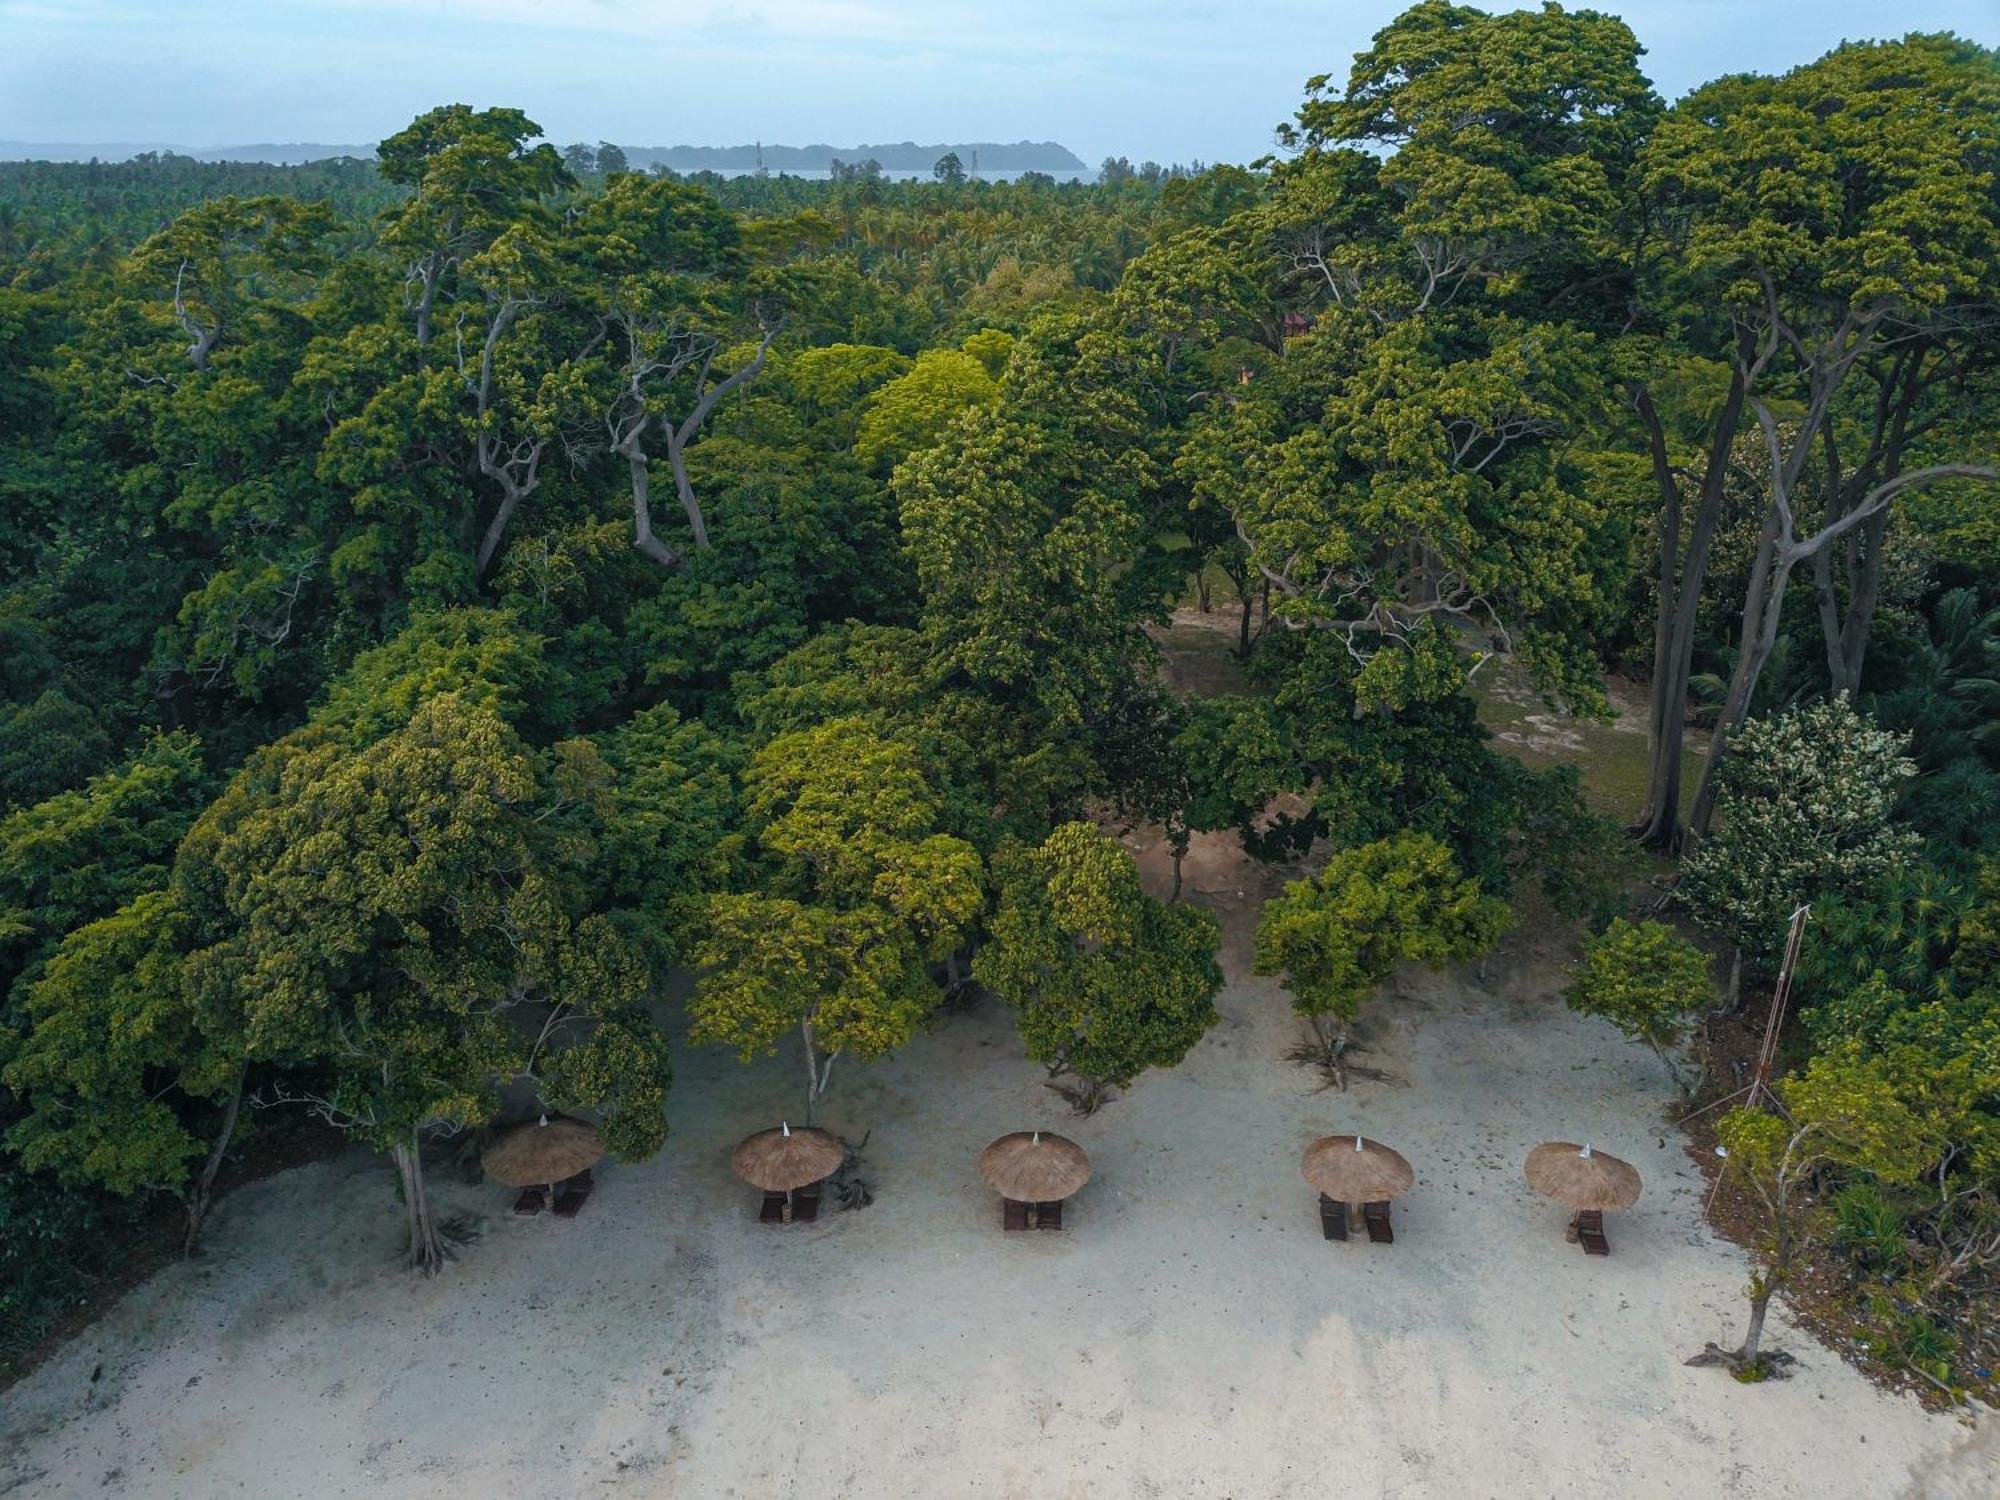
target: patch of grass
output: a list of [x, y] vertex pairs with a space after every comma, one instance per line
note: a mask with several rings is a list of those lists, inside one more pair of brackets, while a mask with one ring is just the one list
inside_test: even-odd
[[[1496, 662], [1473, 678], [1471, 689], [1483, 725], [1494, 735], [1496, 747], [1536, 770], [1571, 764], [1580, 768], [1585, 802], [1595, 811], [1624, 823], [1638, 817], [1646, 799], [1649, 759], [1642, 685], [1608, 683], [1616, 719], [1608, 722], [1569, 716], [1541, 701], [1523, 674], [1506, 662]], [[1683, 807], [1692, 802], [1705, 758], [1705, 746], [1691, 737], [1683, 761]]]

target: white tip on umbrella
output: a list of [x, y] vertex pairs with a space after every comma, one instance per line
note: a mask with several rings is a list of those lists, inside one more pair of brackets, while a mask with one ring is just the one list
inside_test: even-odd
[[540, 1116], [539, 1122], [539, 1126], [546, 1127], [549, 1122], [547, 1115], [545, 1113]]
[[1363, 1150], [1363, 1138], [1357, 1133], [1355, 1140], [1355, 1153], [1360, 1154]]
[[1587, 1159], [1592, 1156], [1592, 1147], [1590, 1143], [1585, 1143], [1579, 1152], [1580, 1158]]
[[1039, 1143], [1039, 1131], [1037, 1130], [1032, 1133], [1031, 1144], [1038, 1145]]
[[790, 1133], [789, 1130], [788, 1120], [781, 1122], [781, 1130], [783, 1135], [788, 1138]]

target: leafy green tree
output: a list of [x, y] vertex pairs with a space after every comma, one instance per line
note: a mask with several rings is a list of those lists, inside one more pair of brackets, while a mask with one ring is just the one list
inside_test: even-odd
[[1975, 588], [1952, 588], [1928, 601], [1918, 619], [1890, 611], [1880, 623], [1887, 628], [1870, 674], [1876, 690], [1857, 701], [1885, 729], [1907, 733], [1918, 774], [1908, 785], [1898, 811], [1924, 838], [1932, 860], [1971, 865], [1992, 851], [1994, 828], [2000, 825], [2000, 772], [1990, 752], [2000, 748], [2000, 608], [1985, 608]]
[[983, 362], [973, 354], [955, 350], [925, 350], [907, 372], [881, 386], [871, 398], [860, 421], [856, 442], [856, 456], [871, 470], [884, 473], [909, 456], [930, 447], [959, 416], [970, 409], [995, 403], [999, 387]]
[[68, 932], [112, 913], [165, 882], [176, 848], [196, 818], [209, 785], [196, 740], [184, 732], [150, 737], [129, 761], [68, 792], [0, 818], [0, 982], [11, 986], [24, 972], [31, 974]]
[[1016, 341], [1013, 335], [1001, 329], [987, 327], [968, 335], [961, 344], [962, 351], [974, 356], [996, 381], [1002, 377]]
[[[191, 1247], [206, 1213], [217, 1172], [236, 1132], [247, 1065], [235, 1017], [205, 1013], [183, 982], [182, 961], [190, 923], [169, 891], [148, 891], [108, 916], [78, 927], [65, 936], [21, 1003], [22, 1034], [0, 1077], [27, 1109], [7, 1132], [7, 1144], [30, 1170], [53, 1172], [64, 1184], [99, 1186], [119, 1196], [161, 1190], [186, 1196], [186, 1244]], [[192, 1161], [206, 1154], [205, 1165], [195, 1174]]]
[[1183, 228], [1198, 225], [1219, 226], [1235, 214], [1256, 205], [1263, 195], [1264, 181], [1255, 171], [1225, 163], [1192, 175], [1172, 177], [1163, 185], [1159, 213], [1172, 227]]
[[597, 315], [596, 332], [584, 332], [579, 349], [592, 349], [607, 327], [617, 333], [615, 385], [604, 399], [604, 418], [612, 450], [627, 464], [634, 517], [634, 546], [646, 557], [668, 569], [681, 567], [683, 553], [656, 534], [651, 514], [649, 440], [660, 438], [695, 550], [709, 546], [706, 519], [689, 476], [688, 451], [719, 404], [760, 375], [783, 320], [757, 312], [762, 335], [747, 356], [731, 351], [728, 339], [743, 262], [737, 222], [705, 192], [670, 180], [629, 174], [615, 179], [576, 215], [570, 230], [579, 302]]
[[[880, 738], [908, 744], [941, 802], [938, 826], [990, 856], [1003, 841], [1036, 842], [1050, 830], [1046, 810], [1088, 775], [1068, 746], [1050, 747], [1023, 715], [951, 678], [940, 666], [924, 634], [909, 628], [849, 625], [825, 631], [768, 667], [754, 686], [746, 680], [737, 696], [741, 711], [759, 738], [771, 738], [846, 717], [861, 720]], [[946, 961], [953, 983], [959, 978], [953, 961]]]
[[[1311, 795], [1304, 817], [1281, 816], [1245, 845], [1264, 859], [1305, 852], [1315, 836], [1327, 836], [1338, 848], [1367, 844], [1406, 831], [1432, 834], [1448, 848], [1459, 867], [1492, 894], [1507, 894], [1519, 866], [1533, 866], [1539, 876], [1558, 868], [1553, 859], [1532, 859], [1535, 830], [1524, 827], [1531, 803], [1555, 812], [1571, 801], [1524, 777], [1516, 763], [1493, 752], [1469, 694], [1443, 689], [1461, 667], [1444, 641], [1425, 640], [1423, 656], [1376, 653], [1376, 680], [1410, 700], [1401, 709], [1356, 715], [1353, 705], [1358, 667], [1337, 632], [1285, 631], [1264, 642], [1251, 668], [1274, 682], [1273, 705], [1299, 763], [1296, 779]], [[1399, 682], [1381, 669], [1399, 659], [1412, 671]]]
[[[1335, 95], [1330, 74], [1311, 79], [1294, 123], [1279, 128], [1280, 143], [1304, 153], [1282, 175], [1316, 177], [1324, 167], [1359, 169], [1368, 191], [1314, 194], [1315, 203], [1335, 211], [1326, 222], [1305, 221], [1292, 245], [1299, 266], [1338, 299], [1416, 313], [1450, 302], [1470, 286], [1506, 293], [1592, 273], [1614, 243], [1623, 187], [1661, 106], [1639, 67], [1640, 47], [1629, 27], [1614, 15], [1554, 7], [1492, 14], [1445, 0], [1421, 0], [1376, 34]], [[1381, 152], [1379, 169], [1361, 156]]]
[[1877, 979], [1902, 1001], [1949, 1000], [1984, 981], [1984, 964], [1975, 956], [1983, 906], [1990, 905], [2000, 888], [1982, 897], [1982, 884], [1994, 888], [1998, 871], [1981, 881], [1918, 859], [1892, 867], [1860, 890], [1817, 899], [1803, 936], [1793, 990], [1806, 1001], [1802, 1016], [1817, 1042], [1857, 1034], [1842, 1002], [1856, 989]]
[[1724, 821], [1685, 858], [1677, 897], [1699, 921], [1726, 936], [1755, 973], [1773, 973], [1795, 908], [1824, 896], [1855, 893], [1908, 857], [1918, 845], [1914, 835], [1893, 823], [1892, 814], [1905, 779], [1914, 773], [1902, 738], [1882, 731], [1853, 709], [1844, 696], [1749, 723], [1735, 738], [1721, 781]]
[[1691, 1020], [1713, 1000], [1707, 956], [1665, 924], [1655, 921], [1632, 922], [1620, 917], [1585, 946], [1582, 970], [1564, 993], [1571, 1010], [1608, 1021], [1630, 1040], [1642, 1042], [1658, 1055], [1684, 1099], [1692, 1090], [1673, 1054], [1685, 1036]]
[[935, 180], [948, 186], [957, 186], [963, 184], [967, 177], [966, 171], [960, 159], [955, 152], [947, 152], [944, 156], [940, 157], [933, 166], [932, 175]]
[[597, 743], [616, 777], [609, 788], [599, 860], [590, 879], [650, 958], [656, 975], [663, 980], [671, 967], [688, 961], [697, 942], [709, 894], [727, 888], [743, 863], [746, 839], [735, 777], [739, 757], [735, 750], [699, 720], [684, 720], [668, 705], [640, 711]]
[[[1641, 163], [1650, 222], [1661, 229], [1648, 270], [1659, 302], [1687, 324], [1700, 352], [1729, 364], [1730, 394], [1715, 410], [1695, 535], [1710, 527], [1735, 426], [1751, 419], [1767, 453], [1762, 533], [1738, 608], [1742, 635], [1690, 826], [1706, 830], [1731, 736], [1750, 712], [1757, 684], [1780, 639], [1789, 577], [1801, 564], [1811, 569], [1831, 687], [1856, 692], [1881, 585], [1887, 523], [1900, 498], [1942, 481], [2000, 475], [1986, 434], [1955, 434], [1941, 422], [1961, 404], [1966, 377], [1992, 362], [1991, 333], [1978, 309], [1992, 304], [2000, 255], [2000, 208], [1990, 191], [1990, 138], [2000, 107], [1992, 52], [1954, 37], [1914, 35], [1897, 42], [1848, 44], [1777, 79], [1725, 78], [1688, 96], [1661, 120]], [[1661, 616], [1668, 694], [1679, 692], [1691, 642], [1686, 599], [1671, 631]], [[1673, 508], [1674, 469], [1662, 424], [1648, 421], [1664, 505]], [[1656, 733], [1679, 737], [1681, 702], [1676, 695], [1655, 711]], [[1692, 549], [1682, 573], [1682, 593], [1699, 592], [1703, 559]], [[1655, 757], [1655, 831], [1670, 769]]]
[[48, 689], [30, 698], [26, 696], [0, 704], [0, 807], [32, 805], [78, 784], [101, 766], [110, 749], [109, 737], [93, 712], [57, 689]]
[[421, 1154], [426, 1132], [463, 1129], [492, 1119], [503, 1082], [530, 1079], [549, 1108], [599, 1110], [607, 1146], [622, 1157], [646, 1155], [664, 1140], [668, 1047], [645, 1013], [649, 977], [642, 955], [590, 901], [576, 874], [597, 845], [593, 808], [611, 774], [586, 741], [535, 754], [491, 711], [447, 693], [422, 702], [405, 726], [357, 751], [320, 732], [273, 748], [191, 836], [179, 880], [219, 898], [225, 934], [187, 959], [201, 1004], [240, 1007], [251, 1055], [315, 1067], [326, 1083], [280, 1086], [273, 1099], [297, 1101], [393, 1158], [403, 1191], [412, 1268], [434, 1272], [448, 1253], [449, 1234], [430, 1206]]
[[875, 390], [909, 371], [912, 360], [894, 349], [880, 346], [835, 343], [801, 350], [783, 360], [781, 379], [810, 418], [830, 424], [842, 446], [852, 446], [867, 397]]
[[1125, 1088], [1146, 1067], [1174, 1067], [1219, 1019], [1213, 1001], [1223, 982], [1216, 956], [1220, 926], [1212, 913], [1177, 902], [1164, 904], [1144, 894], [1131, 856], [1089, 823], [1074, 822], [1058, 827], [1039, 848], [1008, 847], [994, 862], [1000, 897], [988, 940], [974, 960], [973, 977], [1013, 1007], [1028, 1053], [1056, 1076], [1067, 1074], [1079, 1081], [1072, 1097], [1081, 1113], [1094, 1112], [1112, 1088]]
[[1948, 1146], [1943, 1123], [1921, 1094], [1906, 1091], [1883, 1062], [1851, 1049], [1816, 1057], [1803, 1074], [1781, 1084], [1786, 1116], [1745, 1108], [1730, 1111], [1717, 1125], [1729, 1176], [1749, 1190], [1765, 1209], [1766, 1225], [1755, 1249], [1758, 1263], [1748, 1288], [1749, 1322], [1743, 1342], [1728, 1352], [1711, 1343], [1687, 1363], [1726, 1365], [1742, 1379], [1760, 1379], [1783, 1369], [1761, 1345], [1770, 1298], [1791, 1283], [1809, 1243], [1814, 1185], [1820, 1172], [1835, 1166], [1860, 1170], [1882, 1183], [1911, 1185], [1936, 1165]]
[[531, 145], [543, 131], [520, 110], [499, 108], [476, 111], [461, 103], [431, 110], [379, 144], [377, 152], [383, 177], [410, 190], [407, 199], [384, 215], [383, 244], [408, 258], [415, 286], [415, 338], [419, 350], [430, 345], [439, 298], [453, 294], [456, 267], [491, 246], [511, 225], [538, 209], [544, 199], [574, 182], [555, 147], [546, 143]]
[[1430, 835], [1406, 833], [1335, 853], [1317, 875], [1291, 883], [1263, 909], [1255, 935], [1255, 973], [1279, 976], [1292, 994], [1294, 1008], [1313, 1025], [1315, 1055], [1344, 1088], [1344, 1055], [1350, 1045], [1349, 1028], [1369, 994], [1403, 961], [1419, 961], [1436, 968], [1467, 962], [1489, 948], [1508, 924], [1506, 903], [1483, 893], [1479, 881], [1461, 874], [1447, 847]]
[[1437, 627], [1460, 624], [1474, 631], [1475, 651], [1518, 653], [1541, 686], [1587, 708], [1601, 703], [1592, 626], [1607, 602], [1594, 540], [1606, 519], [1593, 468], [1576, 450], [1603, 399], [1603, 377], [1588, 340], [1570, 330], [1506, 319], [1414, 318], [1379, 332], [1365, 315], [1353, 315], [1337, 331], [1326, 318], [1308, 356], [1287, 361], [1286, 380], [1300, 382], [1317, 415], [1246, 464], [1251, 481], [1231, 505], [1255, 566], [1271, 581], [1280, 617], [1341, 636], [1362, 666], [1353, 683], [1362, 708], [1394, 707], [1456, 688], [1462, 670]]
[[1135, 564], [1146, 552], [1145, 485], [1153, 469], [1136, 445], [1143, 424], [1137, 400], [1119, 384], [1119, 342], [1087, 319], [1050, 317], [1018, 343], [1008, 365], [1002, 406], [966, 416], [937, 447], [907, 459], [894, 478], [905, 543], [922, 591], [923, 623], [939, 668], [1034, 723], [1045, 763], [1060, 757], [1086, 771], [1044, 810], [1053, 824], [1077, 816], [1084, 798], [1106, 788], [1087, 768], [1111, 763], [1133, 696], [1133, 679], [1153, 652], [1140, 623], [1162, 615], [1166, 574]]
[[1269, 699], [1248, 697], [1215, 697], [1191, 702], [1176, 744], [1190, 782], [1185, 817], [1190, 828], [1207, 833], [1234, 827], [1243, 835], [1246, 849], [1256, 846], [1254, 825], [1277, 794], [1305, 791], [1305, 772], [1280, 711]]
[[405, 726], [424, 702], [447, 693], [494, 714], [538, 740], [552, 740], [573, 725], [573, 718], [551, 705], [560, 703], [563, 689], [548, 670], [545, 644], [502, 609], [467, 608], [416, 613], [398, 633], [359, 655], [329, 686], [310, 718], [313, 726], [331, 733], [351, 748], [360, 749]]
[[174, 317], [188, 338], [187, 361], [197, 371], [207, 370], [212, 351], [227, 337], [249, 333], [242, 326], [258, 301], [306, 286], [328, 265], [323, 241], [335, 224], [325, 204], [307, 204], [293, 198], [271, 196], [248, 199], [226, 197], [186, 212], [135, 250], [130, 271], [142, 282], [170, 292]]
[[767, 873], [758, 890], [710, 897], [705, 934], [694, 955], [699, 977], [690, 1004], [693, 1040], [733, 1046], [745, 1060], [771, 1052], [795, 1028], [803, 1041], [808, 1118], [829, 1084], [833, 1064], [844, 1052], [871, 1061], [910, 1041], [944, 997], [929, 968], [957, 950], [983, 905], [982, 862], [970, 843], [935, 830], [942, 806], [910, 745], [880, 738], [862, 721], [848, 717], [779, 736], [757, 752], [744, 773], [744, 801]]

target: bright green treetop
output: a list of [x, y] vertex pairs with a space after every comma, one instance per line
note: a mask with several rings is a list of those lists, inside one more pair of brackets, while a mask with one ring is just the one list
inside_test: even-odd
[[1618, 917], [1585, 947], [1583, 970], [1565, 993], [1571, 1009], [1607, 1020], [1628, 1038], [1645, 1043], [1661, 1057], [1679, 1086], [1683, 1080], [1668, 1050], [1680, 1042], [1691, 1018], [1713, 1000], [1707, 956], [1665, 924], [1655, 921], [1632, 922]]
[[970, 843], [935, 830], [942, 805], [909, 745], [879, 737], [860, 719], [841, 719], [779, 736], [756, 753], [744, 776], [744, 798], [756, 839], [768, 862], [759, 890], [711, 897], [706, 932], [694, 956], [700, 973], [691, 1003], [695, 1040], [730, 1045], [746, 1058], [771, 1051], [792, 1028], [800, 1029], [807, 1048], [809, 1104], [823, 1093], [834, 1058], [847, 1051], [872, 1060], [909, 1041], [943, 997], [928, 968], [956, 950], [983, 903], [981, 861]]
[[969, 409], [994, 403], [1000, 388], [984, 362], [973, 353], [949, 349], [923, 351], [908, 371], [883, 385], [872, 395], [860, 421], [856, 443], [856, 455], [866, 467], [885, 473], [904, 458], [932, 445], [952, 422]]
[[176, 1099], [215, 1097], [228, 1091], [240, 1061], [237, 1039], [200, 1013], [182, 983], [179, 944], [186, 925], [169, 894], [155, 891], [140, 895], [117, 912], [70, 932], [28, 992], [22, 1011], [28, 1029], [0, 1077], [29, 1109], [8, 1133], [7, 1142], [30, 1169], [52, 1171], [67, 1181], [94, 1183], [120, 1194], [147, 1188], [178, 1189], [204, 1145], [187, 1127]]
[[607, 919], [591, 913], [574, 873], [595, 845], [586, 814], [611, 774], [586, 743], [537, 756], [490, 710], [446, 693], [421, 703], [405, 726], [357, 752], [328, 739], [306, 740], [259, 771], [264, 791], [218, 805], [219, 824], [191, 843], [192, 858], [212, 866], [232, 931], [188, 960], [200, 991], [241, 1005], [249, 1048], [258, 1056], [319, 1061], [333, 1076], [320, 1110], [379, 1148], [404, 1148], [427, 1125], [471, 1126], [493, 1117], [500, 1083], [525, 1075], [537, 1079], [547, 1106], [602, 1110], [607, 1144], [620, 1155], [645, 1155], [664, 1139], [665, 1042], [644, 1018], [647, 966]]
[[1010, 848], [995, 860], [1001, 895], [990, 936], [974, 962], [974, 977], [1012, 1006], [1030, 1057], [1083, 1080], [1085, 1101], [1093, 1106], [1106, 1087], [1124, 1087], [1145, 1068], [1175, 1066], [1218, 1019], [1214, 1001], [1223, 979], [1215, 957], [1220, 927], [1212, 912], [1180, 903], [1161, 903], [1143, 892], [1131, 856], [1087, 822], [1059, 826], [1038, 849]]
[[1405, 833], [1336, 853], [1316, 876], [1292, 883], [1264, 908], [1255, 937], [1255, 972], [1281, 976], [1300, 1014], [1351, 1023], [1369, 993], [1406, 960], [1441, 968], [1475, 958], [1495, 942], [1510, 918], [1506, 903], [1484, 894], [1477, 879], [1462, 875], [1446, 846], [1430, 835]]

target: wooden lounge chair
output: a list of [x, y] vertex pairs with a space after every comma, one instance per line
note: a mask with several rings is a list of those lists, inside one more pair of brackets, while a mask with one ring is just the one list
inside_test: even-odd
[[1577, 1215], [1576, 1221], [1577, 1239], [1587, 1255], [1609, 1255], [1609, 1244], [1604, 1232], [1602, 1211], [1597, 1210], [1580, 1210]]
[[797, 1223], [815, 1221], [819, 1210], [821, 1192], [819, 1184], [813, 1185], [796, 1191], [792, 1196], [792, 1222]]
[[556, 1195], [553, 1211], [557, 1217], [574, 1218], [588, 1198], [594, 1185], [590, 1172], [586, 1170], [562, 1185]]
[[1028, 1206], [1026, 1202], [1012, 1199], [1003, 1199], [1003, 1231], [1025, 1231], [1028, 1227]]
[[1362, 1208], [1363, 1218], [1371, 1243], [1393, 1243], [1394, 1235], [1390, 1217], [1390, 1203], [1386, 1200], [1363, 1203]]
[[515, 1200], [513, 1211], [516, 1215], [531, 1216], [539, 1214], [545, 1206], [546, 1188], [539, 1186], [523, 1189]]
[[1333, 1199], [1323, 1193], [1319, 1196], [1319, 1209], [1324, 1239], [1344, 1241], [1348, 1238], [1348, 1207], [1345, 1201]]
[[784, 1192], [765, 1192], [759, 1214], [759, 1222], [769, 1224], [784, 1222], [785, 1196]]
[[1061, 1230], [1063, 1226], [1062, 1216], [1063, 1204], [1058, 1200], [1039, 1204], [1037, 1227], [1042, 1230]]

